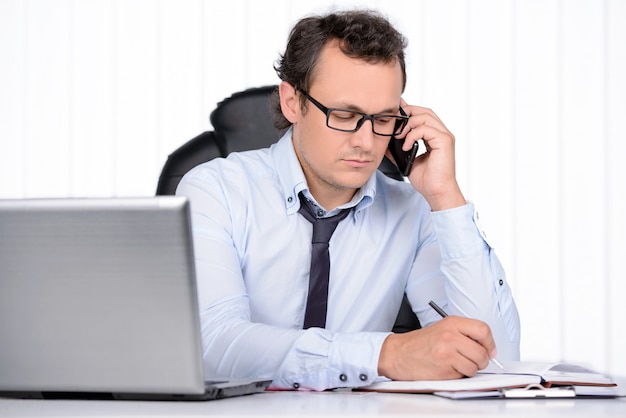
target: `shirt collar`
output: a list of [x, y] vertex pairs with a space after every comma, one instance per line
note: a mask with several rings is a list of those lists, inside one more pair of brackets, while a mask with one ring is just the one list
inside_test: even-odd
[[[309, 192], [307, 183], [293, 146], [292, 139], [292, 128], [289, 128], [277, 143], [273, 145], [271, 151], [274, 162], [282, 188], [286, 211], [288, 215], [294, 214], [299, 210], [300, 202], [298, 194], [303, 191], [306, 197], [315, 202]], [[327, 216], [332, 216], [341, 209], [354, 207], [353, 215], [355, 220], [358, 218], [358, 213], [372, 204], [376, 193], [376, 176], [372, 175], [362, 187], [357, 192], [351, 201], [327, 213]]]

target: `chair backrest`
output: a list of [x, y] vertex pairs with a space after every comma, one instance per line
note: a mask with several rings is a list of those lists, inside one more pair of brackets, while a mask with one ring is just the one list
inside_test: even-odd
[[[270, 96], [277, 87], [276, 85], [251, 88], [235, 93], [218, 104], [209, 117], [214, 130], [205, 132], [190, 140], [170, 154], [163, 168], [158, 182], [156, 195], [174, 195], [177, 186], [184, 174], [197, 165], [217, 157], [225, 157], [231, 152], [263, 148], [272, 144], [280, 138], [281, 134], [273, 125], [273, 119], [270, 106]], [[420, 328], [419, 321], [411, 309], [405, 296], [394, 327], [394, 332], [404, 332]], [[402, 177], [396, 166], [385, 157], [378, 169], [388, 176], [402, 181]]]
[[270, 106], [270, 97], [277, 86], [271, 85], [262, 87], [251, 88], [234, 94], [217, 105], [210, 115], [210, 120], [215, 132], [215, 138], [221, 148], [222, 146], [224, 156], [233, 152], [264, 148], [276, 142], [281, 137], [281, 132], [273, 126], [273, 118]]
[[157, 186], [156, 195], [174, 195], [177, 186], [184, 174], [197, 165], [217, 157], [225, 157], [231, 152], [262, 148], [270, 145], [280, 139], [280, 133], [273, 125], [269, 98], [276, 86], [253, 87], [236, 93], [219, 103], [209, 117], [214, 130], [205, 132], [190, 140], [170, 154], [161, 172]]
[[193, 167], [214, 158], [222, 156], [222, 152], [215, 138], [215, 133], [212, 131], [206, 131], [194, 138], [184, 144], [170, 154], [163, 167], [157, 184], [156, 195], [174, 195], [177, 187], [183, 176]]

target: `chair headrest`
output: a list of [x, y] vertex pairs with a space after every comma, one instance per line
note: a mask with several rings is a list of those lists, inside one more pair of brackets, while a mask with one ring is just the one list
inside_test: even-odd
[[277, 141], [281, 134], [274, 126], [272, 112], [270, 105], [270, 97], [277, 88], [276, 84], [267, 86], [250, 88], [240, 92], [235, 93], [218, 104], [216, 108], [210, 115], [210, 121], [214, 129], [217, 141], [226, 148], [227, 153], [267, 147]]

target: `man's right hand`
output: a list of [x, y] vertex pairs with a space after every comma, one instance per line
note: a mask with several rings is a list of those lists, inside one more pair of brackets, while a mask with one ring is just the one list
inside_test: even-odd
[[387, 337], [382, 347], [379, 359], [379, 375], [395, 380], [436, 380], [453, 379], [472, 376], [488, 365], [489, 359], [496, 356], [496, 347], [489, 326], [482, 321], [454, 316], [450, 316], [421, 329], [401, 334], [393, 334]]

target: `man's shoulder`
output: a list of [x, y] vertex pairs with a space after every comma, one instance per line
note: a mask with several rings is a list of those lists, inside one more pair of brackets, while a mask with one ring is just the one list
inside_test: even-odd
[[187, 180], [194, 179], [206, 180], [211, 179], [216, 179], [226, 180], [235, 178], [248, 179], [251, 175], [256, 177], [269, 174], [271, 175], [275, 172], [268, 149], [260, 149], [230, 153], [226, 158], [219, 157], [200, 164], [190, 170], [185, 176]]

